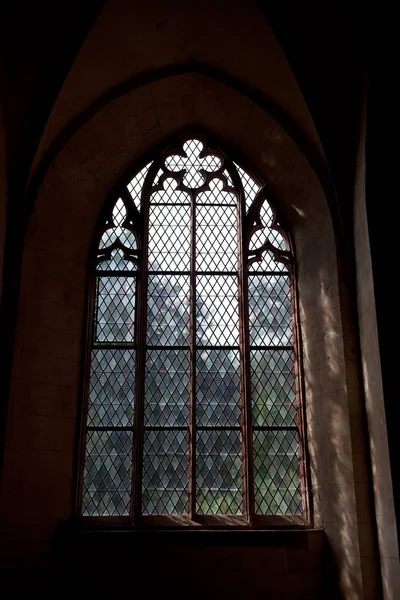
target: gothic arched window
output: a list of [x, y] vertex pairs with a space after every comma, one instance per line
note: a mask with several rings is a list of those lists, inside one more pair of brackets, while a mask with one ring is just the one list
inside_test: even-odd
[[266, 516], [290, 516], [294, 522], [307, 518], [302, 408], [300, 395], [293, 275], [293, 259], [288, 239], [278, 222], [274, 208], [268, 203], [264, 184], [235, 163], [202, 135], [185, 135], [143, 168], [113, 197], [96, 238], [92, 284], [82, 452], [82, 466], [78, 512], [85, 517], [122, 517], [136, 524], [151, 522], [250, 525], [266, 523]]

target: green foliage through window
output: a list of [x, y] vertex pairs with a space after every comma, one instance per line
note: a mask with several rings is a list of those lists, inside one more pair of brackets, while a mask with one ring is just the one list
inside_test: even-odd
[[193, 521], [202, 516], [302, 515], [303, 497], [300, 463], [301, 440], [295, 377], [296, 360], [293, 337], [291, 252], [286, 237], [264, 193], [263, 184], [201, 137], [180, 139], [137, 173], [111, 205], [99, 231], [94, 273], [94, 308], [91, 317], [91, 330], [85, 444], [80, 513], [85, 516], [130, 517], [136, 522], [147, 516], [184, 516]]

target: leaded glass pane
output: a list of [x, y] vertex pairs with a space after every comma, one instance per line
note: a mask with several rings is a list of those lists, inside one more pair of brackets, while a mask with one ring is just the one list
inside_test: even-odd
[[148, 345], [172, 346], [177, 345], [188, 345], [190, 334], [190, 291], [189, 276], [183, 275], [149, 275], [148, 286], [148, 292], [147, 341]]
[[273, 218], [273, 212], [267, 201], [264, 201], [260, 210], [260, 217], [263, 228], [254, 232], [251, 237], [249, 247], [251, 251], [261, 247], [268, 240], [273, 246], [282, 250], [286, 250], [286, 242], [282, 234], [277, 230], [271, 227]]
[[110, 246], [116, 242], [119, 241], [128, 248], [133, 250], [137, 249], [137, 245], [135, 236], [129, 229], [125, 228], [115, 227], [116, 228], [107, 229], [103, 234], [100, 243], [99, 248], [105, 248]]
[[196, 416], [198, 426], [222, 426], [227, 427], [240, 425], [241, 406], [240, 389], [240, 358], [238, 350], [198, 350], [196, 359], [197, 375], [196, 382], [197, 392], [196, 397], [197, 401]]
[[185, 205], [169, 206], [151, 205], [150, 209], [149, 224], [149, 250], [148, 267], [150, 271], [188, 271], [190, 268], [190, 207]]
[[[224, 185], [222, 179], [215, 177], [209, 181], [208, 188], [197, 195], [196, 200], [197, 207], [204, 204], [219, 206], [220, 207], [227, 205], [237, 208], [237, 198], [235, 193], [223, 189]], [[225, 171], [225, 177], [227, 174]]]
[[100, 516], [127, 515], [130, 509], [131, 475], [132, 459], [132, 433], [128, 431], [87, 431], [82, 510], [83, 515]]
[[238, 267], [237, 224], [237, 206], [198, 206], [196, 210], [196, 268], [200, 271], [236, 271]]
[[131, 426], [133, 422], [134, 400], [135, 361], [135, 354], [133, 350], [127, 349], [93, 349], [91, 356], [89, 400], [88, 410], [87, 425], [92, 427]]
[[155, 431], [145, 431], [143, 454], [143, 485], [142, 494], [143, 514], [147, 515], [188, 514], [189, 436], [187, 431], [166, 430]]
[[259, 276], [249, 277], [248, 288], [249, 321], [250, 339], [251, 346], [265, 346], [292, 345], [292, 322], [290, 288], [290, 280], [288, 276], [264, 275], [266, 276]]
[[146, 375], [144, 420], [145, 426], [185, 426], [189, 424], [190, 395], [190, 350], [163, 350], [148, 350], [146, 357]]
[[96, 332], [96, 341], [101, 342], [132, 342], [134, 338], [135, 301], [136, 283], [135, 278], [129, 277], [102, 276], [98, 278], [97, 282], [98, 288], [98, 298]]
[[99, 248], [103, 249], [110, 246], [118, 241], [126, 247], [132, 250], [136, 250], [137, 248], [136, 238], [132, 230], [131, 232], [129, 221], [127, 224], [127, 209], [125, 204], [120, 197], [115, 204], [112, 211], [112, 224], [104, 231], [99, 244]]
[[196, 280], [196, 307], [197, 329], [196, 333], [198, 346], [208, 345], [213, 346], [234, 346], [239, 344], [239, 316], [238, 293], [238, 276], [212, 275], [199, 275]]
[[283, 427], [296, 425], [295, 385], [294, 370], [294, 350], [251, 350], [250, 354], [251, 366], [251, 390], [253, 421], [254, 426], [264, 426]]
[[[159, 205], [165, 205], [172, 206], [185, 205], [190, 206], [190, 198], [187, 192], [184, 192], [180, 189], [178, 189], [178, 182], [172, 177], [167, 177], [163, 182], [161, 190], [153, 191], [150, 198], [150, 206]], [[155, 183], [159, 184], [160, 182], [156, 179]]]
[[[231, 175], [235, 167], [220, 153], [214, 154], [206, 142], [196, 139], [185, 141], [176, 155], [167, 152], [157, 164], [147, 199], [142, 193], [150, 162], [127, 185], [131, 198], [125, 192], [116, 200], [98, 238], [96, 293], [91, 356], [82, 514], [93, 516], [131, 515], [132, 454], [137, 425], [142, 457], [142, 480], [133, 482], [133, 489], [141, 488], [140, 506], [142, 515], [242, 515], [244, 508], [259, 515], [302, 513], [302, 504], [299, 468], [299, 435], [297, 425], [290, 275], [287, 266], [275, 259], [273, 250], [264, 251], [260, 261], [249, 264], [248, 291], [248, 322], [238, 319], [247, 313], [241, 294], [241, 278], [249, 261], [268, 240], [278, 251], [289, 250], [283, 234], [272, 228], [274, 213], [266, 199], [250, 224], [241, 212], [240, 191], [223, 190], [222, 171], [229, 186], [234, 187]], [[135, 342], [136, 285], [147, 289], [145, 347]], [[244, 498], [245, 446], [252, 436], [255, 508]], [[236, 164], [244, 192], [247, 213], [262, 185]], [[243, 417], [245, 389], [251, 389], [251, 421], [246, 432]], [[249, 248], [243, 248], [242, 232], [260, 220], [263, 226], [250, 237]], [[140, 271], [143, 250], [148, 259], [145, 282]], [[139, 410], [134, 421], [136, 385]], [[136, 380], [136, 358], [140, 371]], [[239, 274], [239, 254], [243, 263]], [[249, 339], [250, 348], [242, 344]]]
[[242, 468], [242, 447], [240, 431], [232, 430], [214, 431], [197, 431], [197, 454], [196, 463], [197, 475], [196, 479], [197, 483], [196, 505], [198, 514], [206, 514], [237, 515], [242, 514], [243, 493]]
[[279, 515], [290, 514], [302, 514], [302, 505], [299, 466], [299, 448], [298, 433], [294, 431], [269, 431], [255, 430], [253, 436], [255, 507], [256, 514], [275, 514]]

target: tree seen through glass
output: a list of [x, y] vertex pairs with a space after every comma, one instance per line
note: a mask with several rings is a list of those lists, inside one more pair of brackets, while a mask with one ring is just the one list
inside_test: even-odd
[[[81, 513], [90, 516], [130, 516], [135, 520], [148, 516], [186, 516], [195, 521], [197, 517], [303, 514], [299, 461], [301, 441], [298, 427], [292, 323], [291, 277], [288, 267], [290, 254], [267, 200], [259, 195], [263, 188], [248, 173], [202, 140], [190, 139], [178, 147], [168, 150], [134, 177], [122, 198], [116, 199], [100, 236], [95, 268], [95, 305], [93, 318]], [[244, 417], [249, 408], [252, 422]], [[147, 181], [147, 196], [141, 192]]]

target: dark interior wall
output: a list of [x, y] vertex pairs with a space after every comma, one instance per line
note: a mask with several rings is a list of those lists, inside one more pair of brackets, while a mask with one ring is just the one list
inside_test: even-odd
[[7, 184], [6, 161], [6, 146], [2, 107], [0, 102], [0, 300], [1, 298], [2, 290], [3, 268], [4, 247], [6, 231], [7, 205]]
[[[298, 600], [316, 600], [322, 597], [329, 599], [335, 597], [329, 572], [325, 569], [326, 559], [323, 532], [248, 532], [236, 533], [219, 532], [165, 533], [138, 532], [130, 535], [111, 531], [106, 535], [70, 531], [59, 534], [59, 548], [56, 563], [60, 573], [75, 573], [84, 587], [92, 592], [126, 593], [129, 586], [124, 578], [116, 579], [109, 575], [115, 570], [119, 572], [129, 571], [136, 584], [146, 591], [146, 597], [159, 598], [161, 594], [168, 597], [215, 598], [254, 598], [266, 596], [272, 600], [287, 598]], [[107, 573], [103, 581], [94, 583], [90, 573], [101, 565]]]
[[81, 2], [72, 0], [63, 6], [46, 0], [33, 4], [24, 0], [7, 0], [0, 5], [0, 87], [4, 133], [4, 143], [6, 172], [7, 190], [6, 202], [7, 206], [6, 216], [4, 238], [4, 261], [1, 266], [3, 291], [0, 307], [0, 330], [3, 343], [0, 348], [0, 359], [2, 366], [0, 374], [0, 387], [2, 399], [0, 406], [0, 473], [3, 466], [3, 455], [8, 409], [8, 401], [18, 301], [24, 239], [29, 213], [24, 202], [25, 188], [37, 147], [52, 106], [70, 67], [88, 30], [104, 4], [103, 0], [87, 3], [83, 7]]
[[[378, 518], [382, 521], [386, 531], [387, 552], [393, 571], [388, 573], [387, 579], [394, 577], [396, 594], [400, 595], [399, 552], [400, 528], [400, 441], [398, 433], [400, 418], [396, 399], [398, 395], [397, 358], [394, 349], [395, 339], [393, 325], [393, 319], [397, 309], [397, 294], [391, 292], [389, 283], [392, 273], [397, 273], [396, 259], [398, 252], [396, 247], [398, 222], [396, 209], [393, 200], [393, 194], [397, 187], [397, 156], [395, 152], [382, 152], [392, 131], [392, 120], [395, 108], [392, 103], [396, 100], [387, 93], [388, 87], [387, 72], [382, 67], [382, 55], [378, 53], [373, 63], [366, 97], [365, 166], [365, 194], [364, 207], [370, 250], [371, 283], [370, 292], [375, 301], [375, 314], [377, 349], [380, 355], [380, 360], [382, 377], [380, 381], [382, 408], [384, 410], [387, 433], [383, 441], [388, 452], [391, 476], [381, 481], [380, 492], [383, 500], [388, 500], [389, 504]], [[374, 412], [374, 419], [378, 416]]]
[[[374, 277], [371, 260], [370, 243], [366, 206], [366, 158], [365, 154], [367, 94], [361, 117], [360, 135], [356, 174], [354, 185], [354, 241], [356, 262], [358, 321], [365, 396], [366, 417], [369, 436], [370, 457], [373, 474], [373, 491], [376, 520], [376, 530], [379, 548], [384, 598], [391, 598], [400, 595], [400, 580], [398, 572], [398, 545], [388, 439], [386, 432], [386, 416], [382, 380], [380, 376], [380, 360], [374, 289]], [[364, 481], [358, 479], [356, 486], [366, 486]]]
[[0, 47], [2, 59], [2, 67], [0, 80], [6, 133], [8, 168], [10, 175], [14, 173], [15, 181], [11, 182], [16, 185], [18, 180], [21, 194], [24, 188], [39, 141], [53, 104], [68, 72], [90, 28], [104, 4], [104, 0], [99, 0], [83, 4], [77, 0], [72, 0], [64, 5], [42, 0], [34, 4], [25, 0], [5, 0], [0, 6]]
[[154, 600], [161, 597], [211, 599], [225, 597], [236, 599], [266, 597], [272, 600], [292, 599], [290, 600], [339, 600], [333, 572], [325, 567], [329, 563], [323, 532], [264, 532], [231, 534], [224, 532], [185, 533], [169, 532], [162, 533], [109, 531], [103, 534], [63, 529], [56, 538], [51, 567], [28, 571], [2, 570], [2, 593], [13, 594], [24, 592], [52, 594], [62, 585], [63, 594], [80, 598], [89, 595], [102, 598], [123, 595], [131, 598], [133, 588], [135, 594], [142, 593]]
[[351, 239], [352, 219], [352, 191], [359, 137], [359, 121], [365, 77], [369, 59], [369, 38], [376, 16], [369, 7], [358, 2], [329, 2], [285, 0], [272, 5], [261, 0], [260, 4], [283, 48], [311, 114], [334, 179], [341, 207], [343, 226]]

